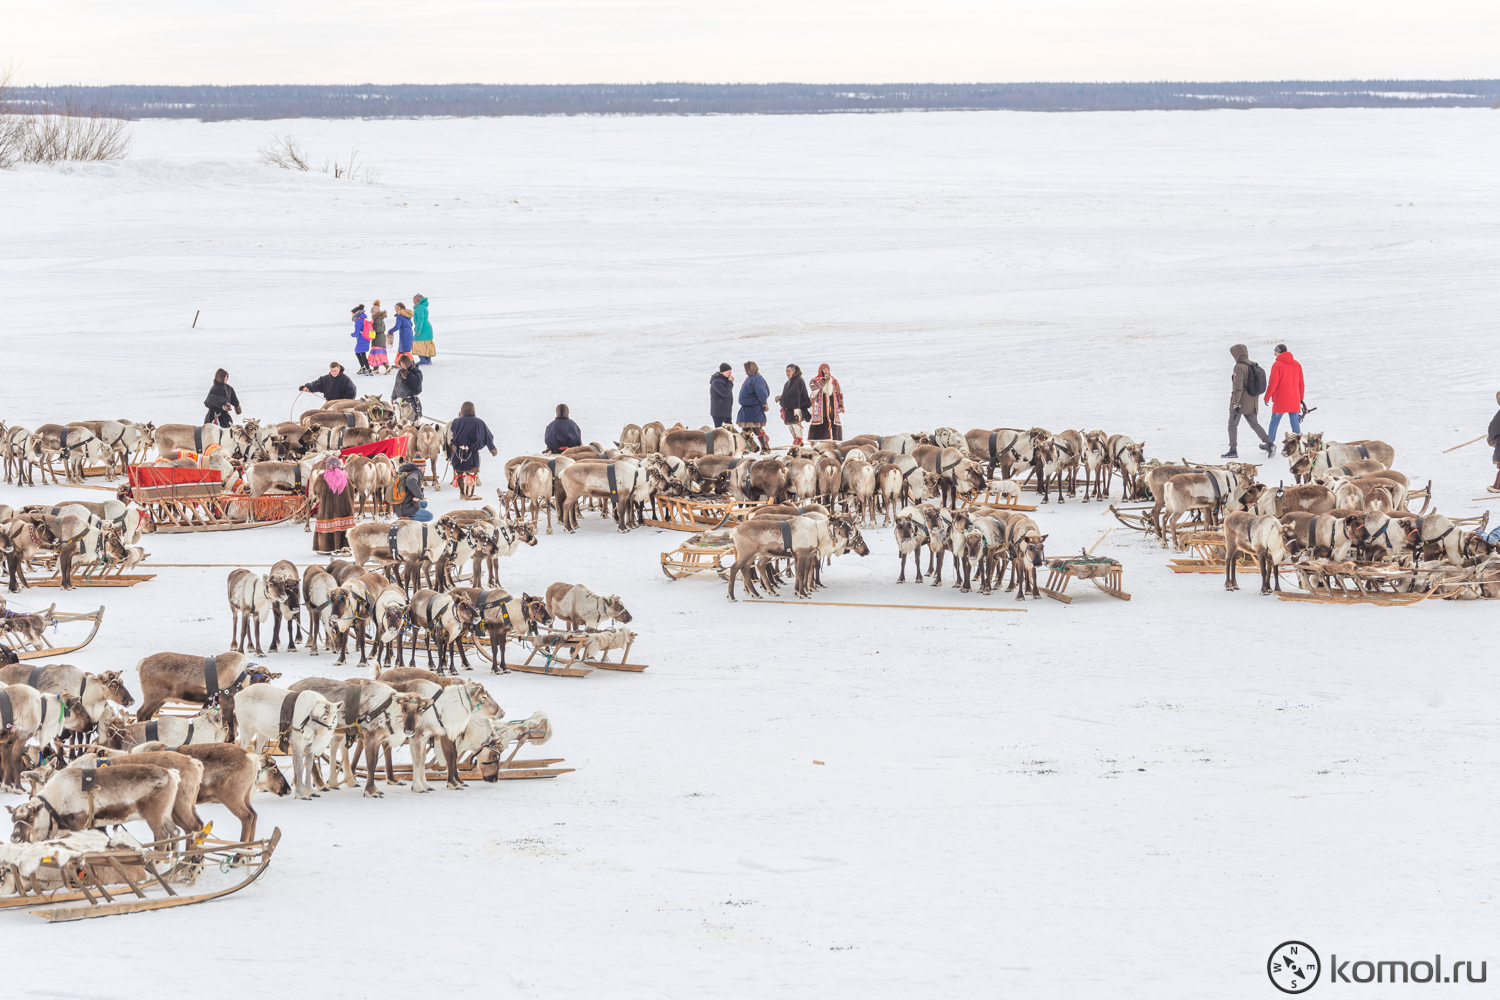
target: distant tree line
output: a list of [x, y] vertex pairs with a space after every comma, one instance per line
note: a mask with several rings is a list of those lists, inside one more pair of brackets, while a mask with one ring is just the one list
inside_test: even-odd
[[626, 85], [450, 85], [112, 86], [36, 86], [14, 88], [8, 97], [15, 111], [40, 110], [62, 106], [88, 108], [125, 118], [193, 118], [205, 120], [308, 118], [391, 118], [419, 116], [793, 114], [943, 110], [1096, 111], [1331, 107], [1500, 106], [1500, 80], [1458, 81], [1367, 80], [1347, 81], [953, 84], [715, 84], [669, 83]]

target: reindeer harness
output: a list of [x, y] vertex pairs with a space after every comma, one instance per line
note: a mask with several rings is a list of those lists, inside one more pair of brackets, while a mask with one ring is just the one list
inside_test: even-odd
[[292, 725], [292, 719], [294, 714], [296, 702], [302, 692], [290, 692], [283, 700], [280, 710], [278, 730], [278, 747], [284, 753], [289, 751], [289, 745], [290, 735], [293, 730], [304, 732], [309, 723], [321, 726], [326, 725], [312, 717], [313, 708], [310, 706], [307, 718], [299, 725]]

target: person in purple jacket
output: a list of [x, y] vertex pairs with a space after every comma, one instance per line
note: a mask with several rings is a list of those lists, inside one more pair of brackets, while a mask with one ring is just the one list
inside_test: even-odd
[[360, 365], [358, 374], [365, 375], [374, 374], [368, 365], [367, 353], [370, 348], [369, 334], [366, 328], [366, 319], [365, 306], [361, 304], [351, 310], [354, 326], [351, 336], [356, 340], [355, 353]]

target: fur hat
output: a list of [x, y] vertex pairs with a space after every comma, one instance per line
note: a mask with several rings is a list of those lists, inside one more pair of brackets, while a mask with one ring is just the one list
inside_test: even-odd
[[372, 304], [374, 308], [378, 308], [380, 305], [380, 300], [376, 299], [378, 300], [373, 300]]

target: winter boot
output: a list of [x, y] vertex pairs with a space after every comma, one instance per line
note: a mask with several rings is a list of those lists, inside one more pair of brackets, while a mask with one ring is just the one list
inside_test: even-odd
[[1275, 447], [1274, 443], [1268, 442], [1259, 447], [1264, 450], [1268, 458], [1274, 457]]
[[1236, 459], [1239, 457], [1236, 450], [1232, 449], [1221, 455], [1221, 458]]

